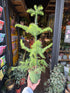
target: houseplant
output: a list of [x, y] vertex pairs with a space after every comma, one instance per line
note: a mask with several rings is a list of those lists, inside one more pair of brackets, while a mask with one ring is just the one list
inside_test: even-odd
[[7, 68], [6, 74], [5, 77], [6, 81], [5, 82], [5, 86], [7, 89], [8, 90], [12, 90], [13, 89], [15, 84], [14, 79], [12, 72], [10, 68]]
[[60, 65], [58, 63], [58, 65], [54, 67], [54, 68], [50, 73], [50, 79], [48, 79], [47, 83], [46, 81], [44, 85], [46, 86], [47, 85], [49, 87], [45, 88], [45, 93], [62, 93], [64, 89], [65, 83], [65, 77], [61, 71], [60, 69]]
[[20, 66], [20, 63], [19, 65], [15, 67], [11, 67], [12, 71], [13, 71], [13, 75], [15, 80], [16, 89], [16, 93], [20, 93], [21, 89], [20, 86], [25, 83], [26, 72], [24, 70], [22, 66]]
[[43, 10], [42, 12], [43, 8], [42, 6], [38, 6], [38, 8], [35, 4], [34, 7], [35, 10], [31, 9], [29, 9], [26, 11], [32, 15], [30, 16], [35, 16], [35, 23], [30, 23], [30, 25], [29, 26], [25, 26], [24, 24], [24, 26], [19, 24], [16, 24], [15, 27], [19, 27], [25, 30], [26, 32], [31, 34], [34, 38], [34, 42], [32, 46], [31, 45], [31, 49], [26, 47], [23, 42], [22, 39], [20, 40], [21, 48], [24, 49], [30, 53], [29, 56], [29, 58], [23, 61], [20, 61], [21, 65], [23, 65], [24, 70], [27, 71], [28, 70], [30, 78], [32, 83], [37, 83], [38, 79], [40, 79], [41, 71], [43, 71], [44, 73], [46, 66], [47, 68], [47, 63], [45, 62], [45, 58], [43, 54], [46, 50], [47, 49], [52, 46], [52, 43], [47, 46], [44, 48], [42, 48], [42, 45], [40, 41], [36, 39], [38, 38], [36, 37], [40, 34], [41, 34], [46, 31], [51, 31], [52, 33], [52, 29], [49, 27], [47, 27], [43, 29], [38, 26], [38, 22], [37, 21], [38, 15], [44, 15]]

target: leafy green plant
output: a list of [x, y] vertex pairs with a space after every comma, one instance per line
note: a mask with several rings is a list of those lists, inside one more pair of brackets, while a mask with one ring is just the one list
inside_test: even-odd
[[44, 83], [45, 86], [49, 86], [46, 88], [45, 89], [45, 93], [62, 93], [64, 89], [65, 83], [65, 77], [61, 71], [60, 69], [60, 65], [58, 63], [58, 65], [54, 67], [54, 68], [50, 73], [50, 79], [48, 79], [48, 81]]
[[[8, 67], [5, 74], [5, 87], [9, 90], [11, 90], [14, 86], [15, 85], [14, 78], [13, 74], [10, 67]], [[11, 86], [13, 87], [10, 87]]]
[[13, 71], [13, 75], [15, 80], [16, 86], [19, 87], [20, 86], [20, 82], [22, 78], [26, 78], [26, 73], [23, 68], [23, 66], [19, 66], [21, 65], [15, 67], [11, 67], [12, 71]]
[[37, 21], [38, 15], [44, 15], [43, 10], [42, 12], [43, 8], [42, 6], [38, 6], [38, 8], [35, 4], [34, 7], [34, 9], [29, 9], [26, 11], [32, 15], [30, 16], [35, 16], [35, 23], [30, 23], [30, 25], [29, 26], [17, 24], [16, 23], [15, 27], [19, 27], [25, 30], [26, 32], [31, 34], [34, 38], [34, 42], [32, 46], [31, 45], [31, 49], [26, 47], [23, 42], [22, 39], [20, 40], [21, 48], [24, 49], [30, 53], [29, 57], [30, 55], [30, 58], [29, 58], [24, 61], [20, 61], [21, 65], [23, 65], [23, 67], [25, 70], [29, 70], [29, 75], [32, 82], [33, 83], [37, 83], [38, 79], [39, 78], [40, 78], [41, 71], [43, 71], [44, 73], [46, 66], [47, 68], [47, 63], [45, 61], [45, 56], [43, 54], [46, 50], [47, 49], [51, 47], [52, 45], [52, 43], [47, 46], [44, 48], [42, 48], [42, 45], [40, 41], [38, 39], [37, 41], [37, 36], [41, 34], [46, 31], [51, 31], [52, 33], [52, 29], [49, 27], [47, 27], [43, 29], [41, 28], [37, 25], [39, 23]]

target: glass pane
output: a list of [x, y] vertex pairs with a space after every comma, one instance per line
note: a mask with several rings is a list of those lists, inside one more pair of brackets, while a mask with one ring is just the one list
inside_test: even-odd
[[64, 3], [64, 8], [63, 17], [62, 28], [61, 37], [60, 48], [59, 55], [58, 59], [61, 64], [66, 65], [70, 62], [70, 0], [65, 0]]

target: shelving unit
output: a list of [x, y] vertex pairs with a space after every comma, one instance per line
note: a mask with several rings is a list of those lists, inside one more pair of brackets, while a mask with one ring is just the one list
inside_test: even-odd
[[68, 51], [64, 50], [65, 51], [61, 50], [60, 51], [60, 52], [65, 53], [70, 53], [70, 49], [69, 51], [67, 50]]
[[60, 53], [64, 53], [62, 54], [67, 56], [67, 59], [63, 59], [63, 58], [60, 60], [57, 61], [61, 62], [70, 62], [69, 56], [70, 54], [70, 50], [68, 51], [69, 50], [65, 51], [67, 50], [62, 51], [64, 50], [60, 50]]
[[62, 59], [58, 61], [61, 61], [66, 62], [64, 61], [69, 62], [70, 60], [70, 59]]

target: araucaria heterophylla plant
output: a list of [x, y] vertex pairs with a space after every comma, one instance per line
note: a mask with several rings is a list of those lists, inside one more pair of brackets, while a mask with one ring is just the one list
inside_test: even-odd
[[38, 79], [40, 78], [41, 72], [42, 70], [44, 73], [46, 66], [47, 68], [47, 63], [45, 61], [45, 56], [43, 54], [46, 50], [47, 49], [51, 47], [52, 45], [52, 43], [47, 46], [44, 48], [42, 48], [42, 45], [40, 41], [38, 39], [37, 41], [37, 36], [41, 34], [46, 31], [51, 31], [52, 33], [52, 29], [49, 27], [47, 27], [43, 29], [38, 26], [38, 21], [37, 23], [38, 15], [44, 15], [43, 10], [42, 12], [43, 8], [42, 6], [38, 6], [38, 8], [35, 4], [34, 6], [34, 9], [29, 9], [26, 11], [32, 15], [30, 16], [35, 16], [35, 23], [30, 23], [30, 25], [29, 26], [18, 24], [15, 25], [15, 27], [19, 27], [26, 31], [26, 32], [31, 34], [34, 38], [34, 42], [32, 46], [31, 45], [31, 49], [26, 47], [23, 42], [22, 39], [20, 40], [21, 48], [24, 49], [30, 53], [30, 57], [24, 61], [20, 61], [20, 62], [23, 66], [25, 70], [29, 70], [29, 75], [32, 82], [33, 83], [37, 83]]

